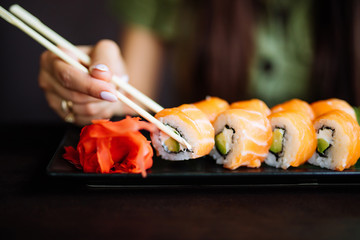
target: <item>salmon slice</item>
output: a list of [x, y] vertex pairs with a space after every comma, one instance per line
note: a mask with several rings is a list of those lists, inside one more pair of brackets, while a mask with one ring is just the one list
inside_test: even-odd
[[310, 104], [305, 101], [298, 99], [292, 99], [290, 100], [285, 102], [277, 105], [271, 108], [271, 112], [274, 113], [282, 111], [290, 111], [301, 112], [309, 116], [312, 122], [313, 121], [315, 117], [314, 113], [310, 105]]
[[252, 99], [250, 100], [240, 101], [232, 103], [230, 106], [230, 108], [235, 109], [244, 109], [258, 111], [262, 113], [266, 116], [268, 116], [271, 112], [268, 106], [262, 100], [256, 99]]
[[229, 108], [229, 105], [227, 101], [217, 97], [208, 97], [204, 100], [200, 101], [193, 104], [203, 112], [204, 112], [210, 121], [212, 123], [213, 123], [218, 115]]
[[331, 99], [317, 101], [311, 104], [311, 106], [315, 115], [315, 119], [321, 115], [333, 110], [340, 110], [345, 112], [355, 119], [356, 120], [357, 120], [355, 112], [351, 105], [345, 101], [340, 99], [335, 98], [331, 98]]

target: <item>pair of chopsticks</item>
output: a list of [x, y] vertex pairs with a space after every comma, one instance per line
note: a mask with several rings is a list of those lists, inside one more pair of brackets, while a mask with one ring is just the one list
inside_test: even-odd
[[[10, 12], [9, 12], [0, 6], [0, 16], [8, 22], [24, 32], [47, 49], [55, 54], [64, 61], [76, 68], [84, 72], [89, 73], [89, 70], [79, 62], [75, 60], [55, 45], [52, 42], [69, 50], [79, 58], [85, 65], [89, 66], [91, 62], [90, 57], [45, 25], [38, 19], [17, 4], [10, 6]], [[186, 147], [191, 150], [191, 145], [184, 139], [175, 133], [173, 130], [166, 126], [138, 105], [132, 101], [119, 91], [117, 91], [117, 98], [136, 112], [145, 119], [152, 123], [162, 131]], [[112, 82], [148, 108], [155, 112], [160, 112], [163, 108], [158, 104], [125, 81], [121, 80], [118, 76], [113, 75]], [[38, 33], [42, 34], [48, 38], [47, 39]]]

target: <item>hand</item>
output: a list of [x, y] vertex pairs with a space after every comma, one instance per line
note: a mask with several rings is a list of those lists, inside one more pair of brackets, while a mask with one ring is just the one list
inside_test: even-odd
[[124, 64], [119, 48], [115, 42], [108, 40], [102, 40], [93, 47], [81, 47], [81, 49], [91, 57], [91, 64], [89, 68], [90, 75], [79, 70], [61, 60], [54, 54], [48, 51], [43, 53], [40, 60], [39, 85], [43, 90], [49, 105], [59, 116], [69, 122], [72, 122], [80, 126], [88, 124], [94, 119], [108, 119], [115, 115], [125, 114], [125, 110], [120, 102], [116, 99], [116, 88], [110, 81], [113, 74], [122, 77], [127, 77]]

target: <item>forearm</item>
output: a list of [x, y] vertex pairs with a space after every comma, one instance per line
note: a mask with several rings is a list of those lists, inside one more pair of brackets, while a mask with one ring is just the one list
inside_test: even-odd
[[164, 47], [160, 40], [152, 33], [148, 30], [140, 27], [128, 27], [124, 32], [121, 39], [122, 45], [121, 49], [125, 60], [126, 68], [130, 78], [130, 84], [148, 96], [156, 101], [159, 95], [159, 89], [161, 69], [163, 62]]

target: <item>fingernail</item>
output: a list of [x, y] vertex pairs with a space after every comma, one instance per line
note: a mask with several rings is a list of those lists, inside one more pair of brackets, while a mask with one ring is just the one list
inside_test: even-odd
[[105, 91], [102, 91], [100, 94], [101, 98], [107, 101], [114, 102], [118, 101], [117, 100], [117, 97], [113, 94], [109, 92]]
[[127, 82], [129, 81], [129, 76], [128, 75], [124, 75], [120, 77], [121, 82], [122, 81]]
[[92, 71], [94, 69], [104, 72], [110, 71], [109, 70], [109, 69], [106, 65], [102, 64], [96, 64], [98, 65], [91, 66], [90, 69]]

